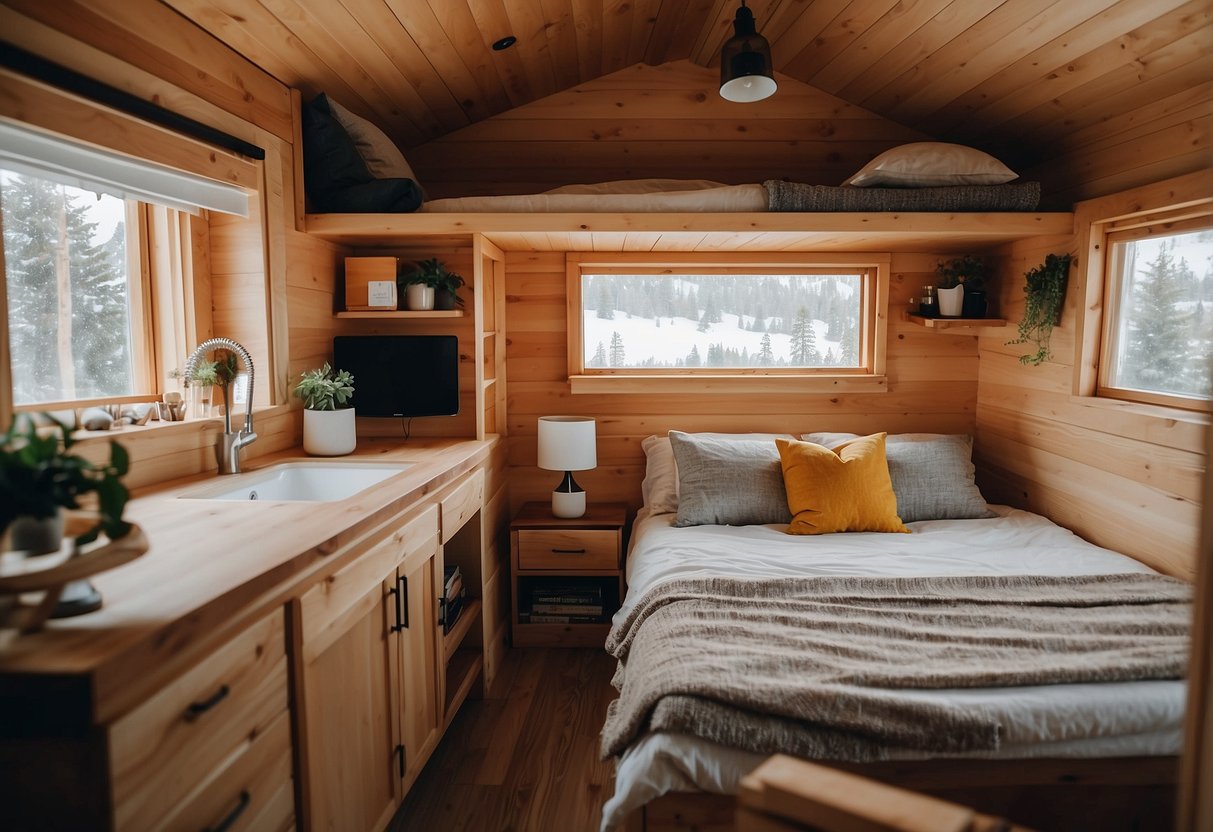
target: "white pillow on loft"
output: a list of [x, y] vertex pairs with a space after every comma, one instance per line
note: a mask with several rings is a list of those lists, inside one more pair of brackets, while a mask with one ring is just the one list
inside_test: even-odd
[[1002, 184], [1017, 178], [1017, 174], [994, 157], [979, 150], [956, 144], [936, 142], [920, 142], [902, 145], [880, 154], [843, 184], [864, 187], [880, 186], [889, 187], [930, 187], [964, 185], [991, 185]]
[[354, 142], [358, 153], [372, 176], [378, 179], [395, 178], [405, 178], [413, 180], [420, 188], [420, 183], [399, 149], [383, 131], [371, 122], [355, 114], [335, 101], [332, 97], [327, 97], [330, 112]]
[[547, 194], [573, 194], [586, 195], [663, 193], [700, 190], [729, 187], [724, 183], [707, 180], [687, 180], [660, 178], [648, 178], [650, 179], [619, 180], [588, 184], [579, 184], [562, 186], [543, 192]]

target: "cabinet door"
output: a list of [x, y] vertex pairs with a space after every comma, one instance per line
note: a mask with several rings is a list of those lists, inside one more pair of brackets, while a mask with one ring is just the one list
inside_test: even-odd
[[399, 569], [401, 597], [406, 599], [407, 620], [400, 637], [400, 658], [401, 682], [398, 703], [401, 728], [401, 741], [405, 750], [405, 788], [411, 785], [440, 738], [443, 710], [440, 705], [439, 669], [444, 657], [440, 648], [441, 628], [437, 623], [437, 599], [441, 590], [440, 567], [436, 537], [425, 547], [411, 553]]
[[399, 656], [397, 617], [399, 547], [387, 540], [310, 590], [300, 599], [305, 745], [305, 776], [307, 788], [308, 829], [337, 831], [383, 829], [402, 795], [398, 759], [399, 732], [394, 705]]

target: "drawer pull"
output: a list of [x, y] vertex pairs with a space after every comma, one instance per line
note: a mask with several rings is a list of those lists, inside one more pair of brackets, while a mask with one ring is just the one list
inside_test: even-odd
[[246, 790], [242, 790], [239, 797], [237, 804], [216, 826], [204, 828], [203, 832], [225, 832], [232, 827], [251, 802], [251, 794]]
[[551, 550], [553, 554], [564, 555], [583, 555], [587, 553], [586, 548], [581, 548], [577, 549], [553, 549]]
[[401, 593], [398, 584], [387, 591], [394, 597], [395, 607], [395, 623], [390, 626], [390, 632], [394, 633], [402, 631], [406, 625], [402, 623], [403, 617], [403, 610]]
[[188, 705], [185, 712], [185, 720], [188, 722], [193, 722], [205, 713], [213, 708], [229, 695], [230, 691], [228, 686], [224, 684], [212, 695], [208, 698], [200, 702], [194, 702]]
[[398, 576], [399, 596], [402, 602], [402, 608], [401, 629], [409, 629], [409, 611], [408, 588], [408, 581], [407, 576]]

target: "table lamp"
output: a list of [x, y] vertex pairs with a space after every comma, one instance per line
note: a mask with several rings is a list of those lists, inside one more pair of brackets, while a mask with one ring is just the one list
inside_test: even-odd
[[561, 518], [576, 518], [584, 515], [586, 506], [585, 492], [573, 479], [572, 472], [593, 469], [596, 465], [595, 419], [589, 417], [569, 416], [545, 416], [538, 419], [538, 468], [564, 472], [564, 478], [552, 493], [552, 509], [555, 516]]

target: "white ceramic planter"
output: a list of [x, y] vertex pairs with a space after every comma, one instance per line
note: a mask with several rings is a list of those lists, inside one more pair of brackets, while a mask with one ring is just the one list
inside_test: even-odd
[[961, 317], [963, 305], [963, 284], [952, 288], [941, 288], [937, 289], [939, 313], [942, 317]]
[[350, 408], [331, 411], [304, 410], [304, 449], [307, 454], [321, 456], [336, 456], [349, 454], [356, 449], [356, 431], [355, 410]]
[[406, 305], [408, 310], [417, 311], [434, 310], [435, 298], [435, 288], [420, 284], [409, 284], [406, 289]]

